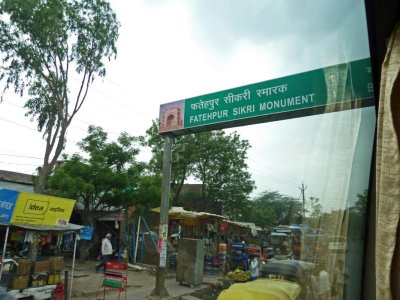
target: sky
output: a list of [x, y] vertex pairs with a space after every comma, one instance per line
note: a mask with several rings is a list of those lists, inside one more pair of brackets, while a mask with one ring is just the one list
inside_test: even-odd
[[[123, 131], [136, 136], [143, 135], [159, 115], [160, 105], [166, 103], [346, 62], [370, 57], [363, 0], [320, 1], [316, 0], [293, 1], [255, 0], [199, 0], [177, 1], [159, 0], [137, 1], [111, 0], [111, 5], [121, 24], [117, 59], [106, 64], [107, 76], [94, 81], [85, 103], [69, 128], [65, 152], [71, 154], [80, 151], [75, 144], [87, 135], [87, 128], [90, 124], [101, 126], [113, 140]], [[250, 142], [251, 148], [248, 152], [248, 167], [257, 188], [251, 196], [256, 196], [267, 189], [300, 199], [300, 187], [304, 184], [306, 197], [316, 197], [321, 199], [324, 209], [343, 208], [368, 186], [369, 171], [375, 123], [375, 112], [373, 107], [315, 116], [227, 129], [227, 133], [237, 131], [242, 138]], [[24, 99], [8, 91], [0, 108], [0, 169], [33, 174], [42, 161], [45, 145], [34, 123], [24, 116]], [[142, 149], [139, 159], [146, 161], [150, 158], [150, 149]], [[78, 83], [78, 75], [72, 73], [72, 80]]]

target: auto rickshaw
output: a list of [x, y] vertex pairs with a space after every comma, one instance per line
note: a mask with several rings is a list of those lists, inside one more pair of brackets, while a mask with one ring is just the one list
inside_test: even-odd
[[260, 278], [256, 280], [243, 283], [236, 283], [232, 285], [227, 289], [222, 291], [216, 300], [293, 300], [297, 299], [301, 291], [300, 285], [294, 282], [283, 280], [275, 279]]
[[278, 278], [297, 283], [301, 287], [301, 291], [298, 299], [311, 299], [311, 278], [312, 272], [315, 266], [314, 263], [297, 260], [286, 259], [284, 260], [271, 260], [266, 264], [262, 265], [260, 273], [262, 278]]
[[287, 300], [312, 299], [311, 284], [311, 275], [315, 265], [314, 263], [287, 259], [281, 260], [271, 259], [267, 263], [262, 265], [261, 270], [261, 278], [253, 281], [242, 283], [236, 283], [232, 285], [227, 289], [222, 291], [217, 300]]

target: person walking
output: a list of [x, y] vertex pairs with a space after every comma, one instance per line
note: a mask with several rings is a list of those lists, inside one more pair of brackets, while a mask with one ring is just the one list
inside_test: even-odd
[[107, 233], [105, 237], [104, 239], [103, 237], [101, 248], [101, 255], [102, 255], [100, 263], [95, 267], [97, 273], [102, 268], [105, 270], [106, 263], [111, 260], [113, 252], [111, 241], [112, 234], [111, 233]]
[[250, 258], [251, 260], [250, 264], [250, 268], [251, 280], [255, 280], [259, 278], [259, 272], [260, 266], [258, 258], [254, 255], [253, 254]]

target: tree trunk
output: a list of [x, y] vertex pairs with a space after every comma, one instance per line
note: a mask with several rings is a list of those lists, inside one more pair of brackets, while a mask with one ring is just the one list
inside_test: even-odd
[[[84, 263], [88, 258], [90, 249], [93, 247], [93, 240], [80, 240], [79, 243], [79, 258], [80, 262]], [[94, 227], [95, 222], [93, 218], [91, 213], [86, 211], [81, 211], [83, 212], [80, 212], [81, 219], [83, 223], [84, 226], [90, 226]]]
[[34, 188], [34, 192], [38, 194], [45, 194], [46, 185], [47, 183], [48, 177], [50, 173], [50, 166], [48, 165], [40, 168], [38, 173], [39, 173], [35, 181]]
[[[48, 179], [49, 171], [50, 167], [48, 165], [47, 167], [39, 169], [39, 176], [36, 177], [34, 181], [34, 192], [38, 194], [44, 194], [45, 192], [45, 187]], [[38, 237], [36, 233], [37, 232], [33, 232], [33, 240], [30, 246], [28, 256], [32, 261], [36, 261], [38, 252]]]
[[80, 240], [79, 243], [79, 259], [81, 263], [83, 263], [87, 260], [89, 256], [89, 252], [93, 245], [92, 241], [84, 240]]

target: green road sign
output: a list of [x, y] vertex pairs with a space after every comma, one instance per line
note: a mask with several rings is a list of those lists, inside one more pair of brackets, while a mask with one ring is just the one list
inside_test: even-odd
[[363, 107], [374, 105], [374, 95], [371, 72], [370, 58], [349, 62], [341, 64], [253, 84], [204, 95], [161, 105], [159, 123], [160, 133], [168, 133], [181, 134], [233, 127], [323, 113]]

